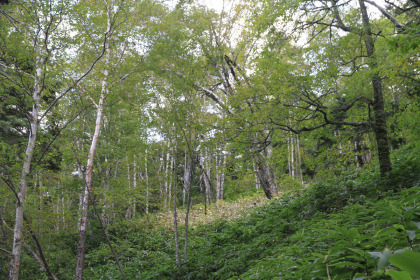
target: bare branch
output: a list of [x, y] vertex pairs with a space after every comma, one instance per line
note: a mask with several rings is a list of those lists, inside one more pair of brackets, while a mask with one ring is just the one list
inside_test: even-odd
[[404, 29], [404, 25], [399, 22], [398, 21], [398, 20], [394, 18], [391, 14], [382, 7], [377, 4], [373, 1], [369, 0], [363, 0], [366, 2], [374, 6], [386, 17], [392, 22], [399, 31], [401, 31]]

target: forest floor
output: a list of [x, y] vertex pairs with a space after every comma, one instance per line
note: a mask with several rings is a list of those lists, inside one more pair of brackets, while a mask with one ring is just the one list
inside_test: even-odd
[[[213, 223], [217, 221], [229, 221], [246, 218], [255, 208], [266, 204], [270, 202], [261, 191], [250, 196], [245, 196], [232, 201], [220, 200], [209, 205], [206, 205], [202, 203], [193, 205], [189, 212], [189, 223], [193, 228], [199, 225], [204, 225]], [[173, 228], [173, 214], [172, 210], [157, 213], [153, 218], [154, 224], [157, 226], [162, 226], [166, 228]], [[185, 221], [186, 209], [184, 208], [177, 209], [177, 219], [178, 225], [184, 225]], [[281, 197], [280, 193], [279, 197]]]

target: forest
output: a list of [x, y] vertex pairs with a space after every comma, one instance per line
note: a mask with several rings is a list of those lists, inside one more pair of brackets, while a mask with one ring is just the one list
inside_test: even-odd
[[0, 5], [0, 279], [231, 279], [420, 279], [420, 0], [104, 0], [1, 0]]

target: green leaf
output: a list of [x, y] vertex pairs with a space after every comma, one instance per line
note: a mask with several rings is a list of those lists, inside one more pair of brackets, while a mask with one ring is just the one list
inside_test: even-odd
[[342, 262], [337, 263], [329, 265], [331, 266], [338, 267], [342, 268], [340, 267], [346, 267], [348, 266], [353, 267], [351, 266], [357, 267], [364, 268], [364, 266], [362, 264], [349, 261], [344, 261]]
[[393, 255], [390, 259], [390, 263], [404, 271], [406, 271], [413, 275], [417, 277], [420, 277], [420, 253], [414, 252], [410, 250], [406, 250], [406, 251], [400, 254]]
[[390, 276], [395, 280], [412, 280], [412, 279], [409, 273], [404, 271], [400, 271], [390, 270], [385, 274]]
[[394, 227], [396, 231], [400, 232], [405, 230], [405, 227], [403, 225], [395, 224], [392, 226]]
[[355, 275], [353, 279], [354, 280], [361, 280], [368, 279], [368, 277], [363, 274], [359, 273]]

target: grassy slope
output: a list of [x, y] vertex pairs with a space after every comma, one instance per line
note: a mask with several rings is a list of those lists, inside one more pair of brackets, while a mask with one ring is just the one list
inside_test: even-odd
[[[115, 236], [125, 267], [128, 279], [330, 279], [392, 279], [386, 273], [395, 269], [383, 256], [378, 267], [378, 260], [386, 248], [393, 252], [408, 248], [419, 252], [420, 224], [420, 188], [412, 186], [419, 185], [418, 158], [412, 158], [414, 162], [396, 165], [390, 180], [380, 181], [377, 174], [366, 170], [361, 173], [349, 173], [343, 176], [328, 179], [305, 190], [296, 191], [258, 207], [252, 207], [255, 197], [244, 199], [245, 203], [224, 204], [225, 211], [233, 212], [237, 218], [240, 209], [245, 209], [245, 215], [237, 219], [223, 219], [223, 215], [228, 216], [227, 212], [211, 210], [218, 215], [218, 220], [207, 223], [213, 216], [209, 215], [205, 218], [196, 213], [191, 214], [196, 220], [189, 233], [189, 247], [188, 262], [176, 267], [174, 263], [174, 249], [173, 232], [166, 222], [148, 229], [127, 227], [125, 232], [120, 228]], [[88, 279], [118, 279], [118, 273], [108, 256], [108, 249], [103, 245], [100, 250], [91, 251], [87, 259], [91, 269], [87, 271]], [[179, 243], [183, 244], [182, 235]]]
[[[188, 261], [177, 268], [174, 259], [174, 238], [170, 213], [161, 213], [152, 218], [126, 221], [112, 226], [109, 233], [123, 263], [126, 279], [330, 279], [392, 279], [386, 273], [393, 273], [395, 269], [382, 254], [387, 247], [392, 252], [408, 248], [419, 251], [420, 223], [420, 158], [410, 151], [399, 155], [389, 180], [380, 181], [377, 173], [366, 169], [361, 172], [351, 172], [327, 179], [304, 190], [291, 192], [269, 202], [257, 195], [232, 202], [223, 202], [217, 206], [213, 205], [206, 216], [202, 205], [195, 205], [191, 214]], [[85, 279], [121, 279], [110, 252], [99, 229], [94, 227], [88, 243]], [[75, 249], [76, 235], [70, 233], [51, 237], [49, 252], [61, 252], [50, 256], [52, 268], [61, 279], [72, 279], [74, 272]], [[34, 276], [39, 272], [36, 263], [31, 266], [26, 263], [23, 279], [46, 279]], [[183, 243], [183, 225], [179, 227], [182, 259]], [[28, 256], [27, 262], [33, 262]], [[181, 220], [184, 214], [180, 211]]]

